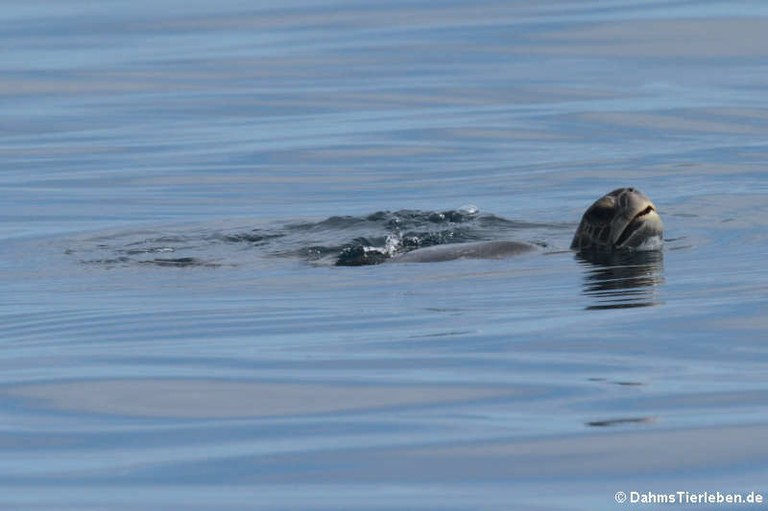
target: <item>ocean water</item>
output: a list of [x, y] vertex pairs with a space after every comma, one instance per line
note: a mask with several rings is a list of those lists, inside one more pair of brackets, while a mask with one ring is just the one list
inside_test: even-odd
[[[701, 492], [768, 498], [768, 34], [768, 5], [747, 1], [356, 2], [327, 0], [98, 2], [5, 0], [0, 18], [0, 102], [0, 289], [0, 508], [12, 510], [567, 510], [668, 509], [690, 504]], [[665, 250], [641, 259], [586, 260], [567, 249], [581, 213], [597, 197], [619, 186], [635, 186], [653, 198], [665, 222]], [[344, 267], [332, 263], [349, 244], [381, 246], [414, 233], [438, 243], [478, 239], [513, 239], [536, 244], [538, 251], [510, 259]], [[715, 500], [696, 509], [729, 509]]]

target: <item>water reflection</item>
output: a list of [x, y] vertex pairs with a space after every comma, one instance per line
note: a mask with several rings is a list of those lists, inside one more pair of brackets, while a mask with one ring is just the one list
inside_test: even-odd
[[575, 256], [584, 268], [583, 293], [593, 299], [593, 304], [588, 306], [586, 310], [614, 309], [653, 306], [661, 303], [657, 293], [657, 288], [663, 281], [663, 253], [658, 251], [628, 253], [580, 253]]

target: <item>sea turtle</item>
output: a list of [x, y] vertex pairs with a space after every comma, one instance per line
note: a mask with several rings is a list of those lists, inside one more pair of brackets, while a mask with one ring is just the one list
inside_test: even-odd
[[[571, 249], [580, 252], [603, 252], [660, 250], [663, 242], [663, 224], [655, 206], [647, 196], [635, 188], [620, 188], [610, 192], [597, 200], [585, 211], [571, 243]], [[467, 258], [480, 258], [495, 259], [508, 257], [536, 250], [536, 245], [514, 241], [482, 241], [477, 242], [440, 245], [417, 249], [393, 258], [393, 262], [436, 262]]]

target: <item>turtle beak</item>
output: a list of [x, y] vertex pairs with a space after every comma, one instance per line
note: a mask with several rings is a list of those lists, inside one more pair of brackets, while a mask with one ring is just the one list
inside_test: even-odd
[[663, 224], [654, 204], [647, 200], [639, 206], [639, 210], [627, 223], [614, 243], [615, 248], [637, 248], [654, 245], [650, 248], [658, 248], [661, 242], [661, 238], [663, 234]]

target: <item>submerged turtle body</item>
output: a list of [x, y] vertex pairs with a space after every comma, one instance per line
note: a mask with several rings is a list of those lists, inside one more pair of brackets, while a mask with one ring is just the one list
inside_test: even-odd
[[511, 241], [487, 241], [433, 246], [419, 249], [408, 252], [394, 259], [395, 262], [437, 262], [458, 259], [500, 259], [536, 250], [536, 246], [526, 243]]
[[[663, 225], [655, 206], [646, 195], [634, 188], [620, 188], [614, 190], [595, 201], [585, 212], [572, 240], [571, 249], [581, 252], [606, 252], [659, 250], [663, 243]], [[393, 262], [438, 262], [459, 259], [496, 259], [514, 256], [535, 250], [535, 245], [512, 241], [490, 241], [484, 242], [449, 244], [417, 249], [394, 258]]]

